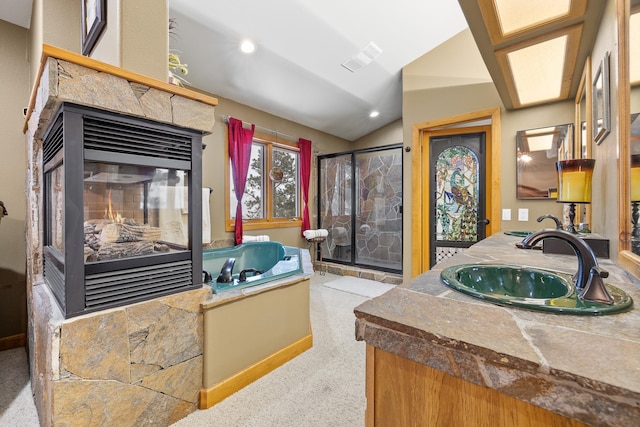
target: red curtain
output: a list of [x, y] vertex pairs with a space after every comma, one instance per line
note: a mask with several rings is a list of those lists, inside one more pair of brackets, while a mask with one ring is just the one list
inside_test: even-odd
[[303, 210], [301, 230], [301, 233], [304, 237], [304, 231], [310, 229], [310, 222], [308, 205], [311, 164], [311, 146], [312, 142], [301, 137], [298, 142], [300, 153], [300, 176], [302, 185], [303, 199]]
[[244, 193], [250, 160], [252, 143], [255, 125], [251, 124], [251, 129], [244, 129], [242, 125], [242, 121], [234, 118], [229, 118], [228, 135], [228, 145], [229, 155], [231, 162], [234, 187], [234, 191], [237, 201], [237, 205], [235, 217], [235, 231], [234, 236], [236, 245], [241, 244], [243, 232], [242, 211], [242, 198]]

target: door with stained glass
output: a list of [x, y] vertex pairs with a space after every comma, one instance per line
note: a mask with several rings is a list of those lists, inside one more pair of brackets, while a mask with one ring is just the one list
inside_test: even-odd
[[436, 136], [430, 138], [430, 169], [433, 173], [430, 182], [430, 217], [432, 217], [430, 235], [430, 267], [445, 259], [450, 257], [479, 241], [485, 238], [488, 221], [485, 217], [485, 150], [486, 134], [482, 132], [465, 134]]

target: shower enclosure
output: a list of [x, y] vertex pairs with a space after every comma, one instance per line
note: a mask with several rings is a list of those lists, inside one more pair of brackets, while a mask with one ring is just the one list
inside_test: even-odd
[[397, 273], [402, 273], [402, 208], [403, 204], [402, 161], [402, 143], [387, 146], [321, 156], [318, 157], [318, 200], [319, 228], [328, 229], [328, 236], [320, 246], [323, 260], [343, 264]]

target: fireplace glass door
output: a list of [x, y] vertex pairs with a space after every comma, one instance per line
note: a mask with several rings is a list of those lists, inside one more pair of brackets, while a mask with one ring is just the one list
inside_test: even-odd
[[182, 250], [189, 248], [188, 235], [188, 175], [187, 171], [146, 166], [122, 165], [97, 162], [85, 162], [83, 183], [84, 207], [84, 245], [85, 263], [104, 261]]

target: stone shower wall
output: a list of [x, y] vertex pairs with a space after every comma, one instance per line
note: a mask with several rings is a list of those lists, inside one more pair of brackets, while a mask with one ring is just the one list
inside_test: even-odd
[[358, 258], [362, 260], [380, 261], [395, 264], [402, 266], [402, 159], [401, 152], [397, 155], [391, 155], [383, 151], [381, 155], [361, 160], [358, 164], [360, 173], [359, 180], [360, 215], [357, 220], [358, 229], [356, 233], [356, 247]]

